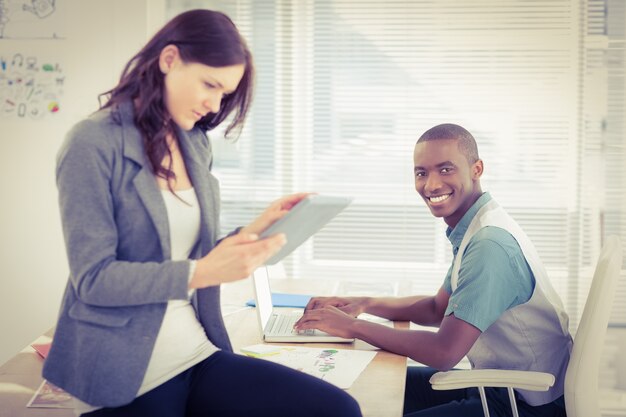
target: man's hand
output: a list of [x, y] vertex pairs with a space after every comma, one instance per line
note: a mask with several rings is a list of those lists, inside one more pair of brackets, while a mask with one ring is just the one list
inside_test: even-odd
[[327, 305], [321, 308], [305, 310], [303, 317], [295, 324], [294, 328], [298, 330], [317, 329], [323, 331], [332, 335], [347, 338], [353, 338], [352, 326], [358, 320], [335, 307], [331, 305]]
[[364, 297], [315, 297], [310, 300], [305, 309], [305, 313], [311, 310], [322, 309], [329, 306], [335, 307], [352, 317], [357, 317], [359, 314], [364, 313], [367, 306], [368, 298]]

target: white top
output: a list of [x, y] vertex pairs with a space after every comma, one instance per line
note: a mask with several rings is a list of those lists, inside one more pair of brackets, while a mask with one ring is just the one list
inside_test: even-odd
[[[168, 304], [142, 384], [137, 394], [139, 396], [167, 381], [173, 377], [200, 362], [219, 349], [208, 340], [189, 298], [184, 300], [170, 300]], [[171, 244], [171, 260], [187, 260], [190, 253], [199, 238], [200, 228], [200, 209], [195, 191], [191, 189], [176, 191], [177, 197], [168, 190], [161, 190], [167, 211]], [[94, 407], [75, 399], [75, 415], [93, 411], [102, 407]], [[190, 290], [189, 297], [194, 293]]]

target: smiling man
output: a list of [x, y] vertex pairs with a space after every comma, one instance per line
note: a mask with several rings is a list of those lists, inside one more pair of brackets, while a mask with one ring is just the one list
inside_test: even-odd
[[[466, 355], [475, 369], [511, 369], [550, 372], [557, 378], [554, 386], [547, 392], [516, 391], [520, 416], [565, 416], [563, 394], [565, 373], [572, 345], [567, 316], [533, 245], [519, 226], [496, 202], [488, 193], [483, 193], [480, 182], [484, 167], [478, 153], [475, 138], [465, 129], [455, 124], [442, 124], [429, 129], [417, 141], [414, 152], [415, 187], [434, 216], [443, 218], [448, 226], [446, 234], [451, 243], [454, 259], [437, 295], [394, 298], [347, 297], [314, 298], [308, 304], [303, 317], [295, 326], [299, 329], [316, 328], [338, 336], [359, 338], [380, 348], [410, 357], [426, 366], [408, 368], [404, 410], [405, 416], [483, 416], [481, 401], [477, 390], [433, 391], [428, 380], [435, 372], [452, 368]], [[368, 313], [394, 320], [409, 320], [418, 324], [438, 327], [438, 331], [399, 330], [355, 318], [362, 313]], [[486, 389], [491, 416], [509, 416], [510, 412], [508, 393], [505, 388]]]

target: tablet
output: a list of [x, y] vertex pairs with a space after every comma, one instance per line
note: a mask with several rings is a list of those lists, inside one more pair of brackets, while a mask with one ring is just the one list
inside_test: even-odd
[[278, 233], [285, 233], [287, 242], [278, 253], [265, 262], [267, 264], [272, 265], [280, 261], [328, 223], [333, 218], [347, 207], [353, 198], [315, 194], [311, 194], [302, 200], [288, 211], [289, 212], [270, 226], [260, 234], [260, 238], [265, 238]]

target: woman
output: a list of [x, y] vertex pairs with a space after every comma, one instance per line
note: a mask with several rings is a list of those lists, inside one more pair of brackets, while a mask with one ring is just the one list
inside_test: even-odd
[[209, 171], [213, 157], [205, 132], [231, 117], [227, 132], [241, 127], [251, 101], [253, 66], [249, 50], [231, 20], [219, 12], [195, 10], [180, 14], [165, 25], [127, 65], [117, 86], [106, 93], [108, 100], [98, 113], [77, 124], [69, 133], [58, 157], [57, 176], [61, 214], [70, 268], [70, 275], [51, 349], [43, 371], [44, 377], [76, 397], [76, 415], [100, 416], [361, 416], [359, 407], [348, 394], [320, 380], [276, 364], [233, 354], [220, 312], [218, 287], [221, 283], [243, 279], [281, 248], [285, 241], [282, 235], [258, 241], [258, 234], [305, 196], [299, 193], [276, 201], [249, 225], [218, 242], [219, 186]]

